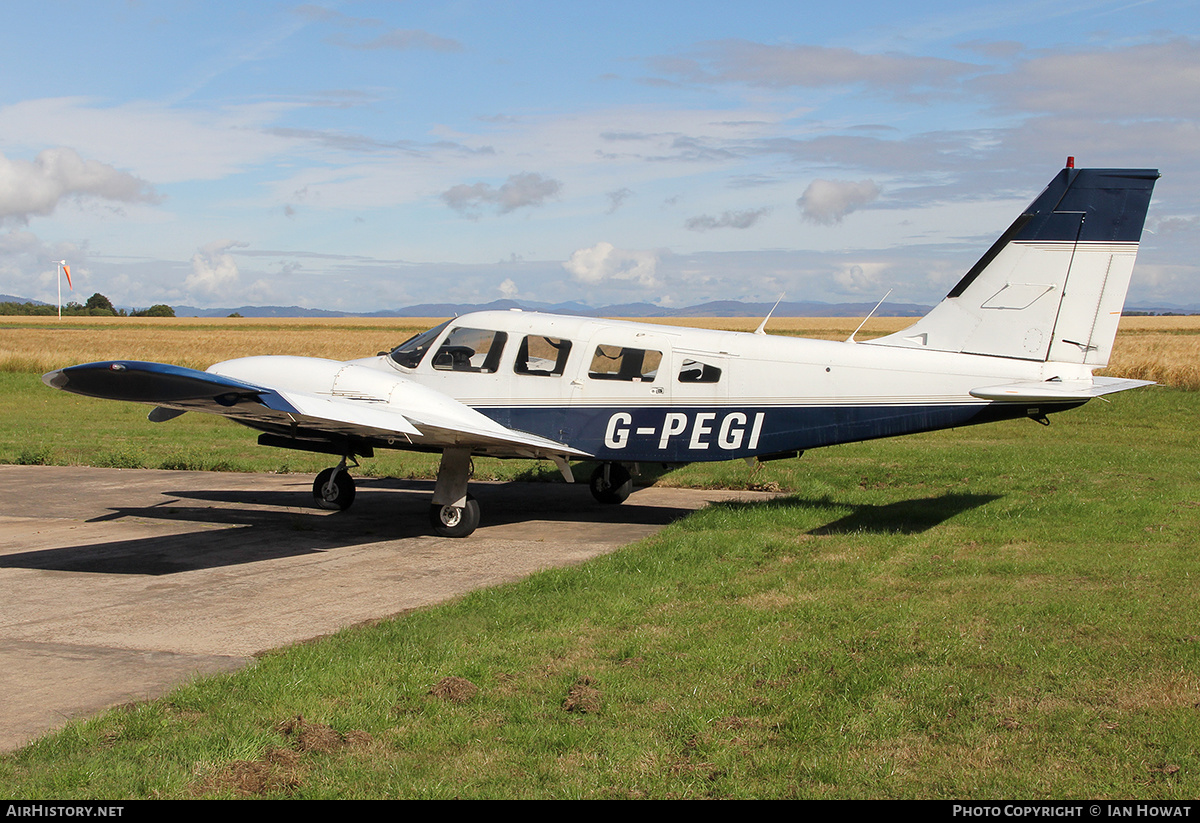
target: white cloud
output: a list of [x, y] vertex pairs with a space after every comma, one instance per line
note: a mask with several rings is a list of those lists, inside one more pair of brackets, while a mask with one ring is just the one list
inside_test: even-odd
[[285, 156], [304, 142], [294, 138], [272, 134], [265, 128], [282, 116], [301, 107], [293, 101], [229, 105], [216, 110], [196, 110], [145, 101], [133, 101], [106, 107], [84, 98], [38, 98], [0, 107], [0, 125], [6, 144], [36, 147], [62, 142], [62, 135], [69, 135], [72, 146], [85, 155], [102, 158], [160, 186], [179, 181], [219, 179], [280, 156]]
[[721, 228], [729, 228], [744, 229], [749, 228], [770, 211], [766, 208], [733, 212], [729, 211], [724, 212], [718, 219], [708, 215], [703, 215], [688, 219], [685, 224], [689, 230], [700, 231]]
[[519, 290], [515, 282], [511, 278], [507, 278], [499, 285], [499, 290], [503, 297], [507, 299], [514, 299], [517, 295]]
[[484, 183], [456, 185], [442, 194], [443, 201], [452, 208], [468, 216], [477, 216], [479, 209], [485, 206], [492, 206], [500, 214], [506, 214], [519, 208], [540, 206], [549, 198], [558, 194], [561, 189], [561, 182], [535, 173], [520, 173], [509, 177], [498, 189]]
[[[74, 243], [64, 242], [51, 243], [44, 241], [27, 229], [21, 228], [0, 233], [0, 291], [24, 299], [38, 299], [52, 303], [56, 295], [56, 280], [59, 276], [57, 260], [66, 259], [71, 266], [75, 285], [79, 287], [81, 282], [86, 280], [89, 269], [84, 250]], [[69, 291], [64, 282], [64, 299], [75, 299], [67, 296]]]
[[854, 181], [827, 180], [817, 179], [809, 185], [797, 203], [805, 220], [824, 225], [831, 225], [841, 222], [846, 215], [878, 198], [880, 190], [872, 180]]
[[882, 263], [867, 263], [846, 265], [835, 274], [834, 279], [836, 283], [844, 293], [857, 294], [866, 293], [882, 295], [889, 285], [895, 285], [885, 276], [888, 266]]
[[646, 251], [628, 251], [617, 249], [610, 243], [602, 241], [592, 247], [577, 250], [563, 266], [577, 281], [592, 285], [606, 285], [614, 281], [630, 281], [644, 287], [652, 287], [658, 285], [656, 276], [658, 257], [655, 253]]
[[230, 240], [222, 240], [209, 243], [199, 249], [192, 258], [192, 272], [186, 279], [184, 285], [189, 292], [211, 297], [230, 295], [240, 282], [240, 275], [237, 264], [230, 252], [231, 248], [246, 247], [247, 243]]
[[41, 151], [33, 161], [11, 160], [0, 153], [0, 222], [9, 219], [26, 224], [31, 216], [52, 214], [60, 203], [67, 199], [90, 197], [119, 202], [155, 202], [159, 199], [148, 182], [97, 161], [84, 159], [71, 148], [55, 148]]
[[1176, 119], [1194, 118], [1200, 114], [1200, 97], [1195, 93], [1200, 77], [1200, 40], [1177, 38], [1168, 41], [1139, 45], [1121, 49], [1042, 54], [1018, 64], [1012, 71], [980, 78], [977, 83], [1004, 107], [1024, 112], [1040, 112], [1060, 116], [1069, 113], [1092, 117], [1110, 117], [1121, 121], [1143, 116]]
[[610, 214], [614, 213], [627, 199], [633, 195], [633, 191], [628, 188], [622, 188], [613, 191], [607, 192], [606, 195], [610, 203], [607, 213]]

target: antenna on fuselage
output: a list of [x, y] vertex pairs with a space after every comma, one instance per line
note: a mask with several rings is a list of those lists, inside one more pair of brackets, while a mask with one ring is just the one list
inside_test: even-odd
[[783, 300], [785, 293], [782, 293], [774, 305], [767, 314], [754, 332], [754, 334], [765, 335], [765, 326], [778, 306]]
[[847, 339], [846, 342], [855, 343], [854, 337], [870, 318], [876, 312], [891, 293], [892, 289], [889, 289], [882, 299], [879, 301]]

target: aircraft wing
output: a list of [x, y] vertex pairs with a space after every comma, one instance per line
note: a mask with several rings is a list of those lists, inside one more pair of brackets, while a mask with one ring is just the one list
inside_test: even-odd
[[219, 374], [165, 364], [136, 361], [103, 361], [59, 369], [42, 376], [46, 385], [85, 396], [153, 404], [149, 419], [158, 423], [188, 411], [215, 413], [259, 429], [301, 431], [306, 438], [326, 436], [332, 441], [353, 437], [396, 448], [465, 446], [503, 456], [546, 457], [590, 457], [586, 453], [546, 438], [507, 428], [448, 396], [400, 377], [393, 378], [403, 387], [403, 402], [385, 402], [376, 397], [324, 394], [262, 385]]
[[1107, 394], [1154, 384], [1154, 381], [1101, 377], [1095, 377], [1090, 379], [1068, 380], [1053, 379], [1039, 382], [1019, 382], [970, 390], [970, 395], [982, 399], [1003, 402], [1046, 402], [1086, 400]]

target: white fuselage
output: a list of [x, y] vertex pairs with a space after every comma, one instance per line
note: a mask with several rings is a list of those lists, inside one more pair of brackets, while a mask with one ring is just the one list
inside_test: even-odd
[[[378, 406], [394, 405], [410, 412], [426, 403], [449, 398], [503, 426], [544, 437], [606, 460], [684, 462], [788, 453], [822, 445], [960, 425], [1003, 417], [1023, 416], [1031, 410], [979, 400], [969, 392], [992, 383], [1089, 378], [1091, 366], [902, 348], [513, 311], [476, 313], [460, 317], [445, 326], [414, 365], [402, 365], [392, 353], [342, 363], [304, 358], [256, 357], [216, 364], [209, 372], [310, 394], [363, 400]], [[539, 345], [548, 357], [529, 354]], [[500, 447], [478, 451], [505, 455]], [[438, 413], [454, 410], [444, 400]]]

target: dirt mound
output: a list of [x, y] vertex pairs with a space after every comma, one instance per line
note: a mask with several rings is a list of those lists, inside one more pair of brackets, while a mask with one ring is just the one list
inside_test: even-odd
[[282, 722], [277, 726], [277, 730], [290, 741], [294, 749], [301, 752], [311, 752], [328, 753], [336, 751], [347, 746], [362, 745], [370, 742], [370, 735], [362, 731], [353, 731], [344, 734], [327, 725], [309, 722], [298, 716]]
[[260, 759], [232, 761], [216, 769], [195, 784], [192, 793], [197, 796], [232, 793], [244, 797], [291, 793], [303, 785], [304, 775], [309, 766], [306, 755], [317, 753], [329, 754], [348, 747], [370, 744], [372, 738], [367, 732], [356, 730], [343, 734], [324, 724], [307, 722], [300, 715], [278, 723], [275, 728], [290, 743], [290, 748], [270, 747]]
[[449, 676], [440, 681], [429, 691], [432, 695], [454, 703], [465, 703], [473, 698], [480, 691], [475, 684], [464, 678]]
[[565, 711], [570, 712], [588, 714], [595, 713], [600, 710], [600, 693], [595, 680], [587, 675], [580, 678], [572, 685], [564, 702], [563, 707]]
[[198, 796], [230, 792], [240, 796], [259, 796], [271, 793], [287, 793], [293, 791], [302, 784], [301, 769], [301, 756], [293, 751], [281, 748], [271, 748], [258, 760], [237, 760], [226, 764], [195, 785], [193, 793]]

